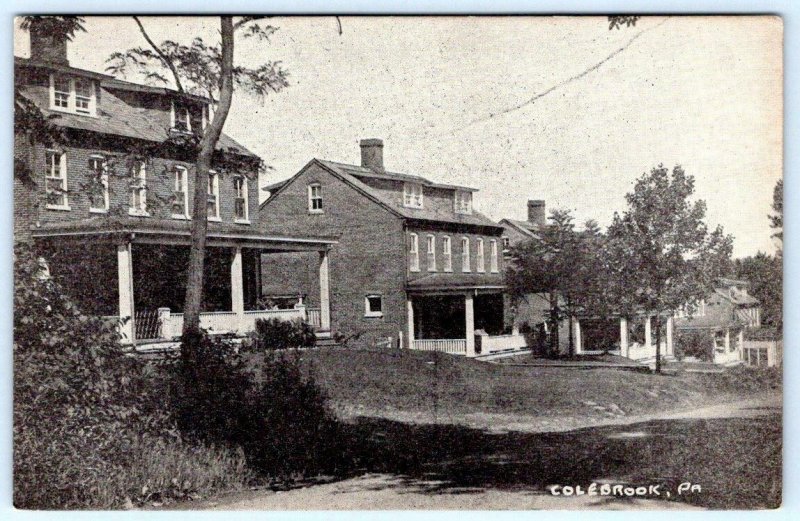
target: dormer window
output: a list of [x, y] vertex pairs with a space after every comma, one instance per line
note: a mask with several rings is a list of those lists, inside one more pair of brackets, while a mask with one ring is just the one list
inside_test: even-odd
[[472, 193], [468, 191], [457, 190], [455, 193], [454, 204], [454, 208], [456, 213], [465, 214], [472, 214]]
[[171, 104], [171, 129], [181, 132], [188, 133], [192, 131], [191, 118], [189, 107], [183, 103], [172, 101]]
[[416, 208], [423, 208], [423, 189], [422, 185], [415, 183], [404, 183], [404, 195], [403, 203], [405, 207]]
[[86, 78], [73, 78], [56, 74], [50, 74], [50, 109], [59, 111], [92, 116], [96, 115], [96, 97], [95, 82]]

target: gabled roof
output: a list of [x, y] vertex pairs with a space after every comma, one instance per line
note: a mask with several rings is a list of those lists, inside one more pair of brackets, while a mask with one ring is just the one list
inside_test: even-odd
[[[23, 58], [15, 57], [15, 62], [19, 65], [40, 67], [93, 78], [99, 81], [103, 91], [101, 104], [97, 108], [97, 117], [92, 117], [51, 110], [48, 101], [26, 93], [24, 84], [20, 86], [23, 95], [38, 106], [46, 116], [56, 116], [51, 120], [53, 124], [61, 127], [156, 142], [161, 142], [167, 139], [170, 130], [152, 121], [146, 110], [132, 106], [114, 94], [113, 90], [132, 90], [175, 98], [182, 98], [207, 103], [206, 98], [183, 93], [170, 89], [141, 85], [116, 79], [110, 76], [67, 66], [48, 63], [37, 63]], [[258, 157], [231, 137], [223, 133], [218, 140], [217, 149], [245, 156]]]
[[509, 219], [505, 218], [500, 221], [500, 225], [506, 225], [513, 228], [517, 230], [521, 233], [532, 238], [538, 237], [539, 228], [538, 226], [527, 221]]
[[[434, 222], [473, 226], [490, 227], [500, 231], [501, 227], [489, 218], [478, 212], [470, 214], [458, 214], [454, 212], [438, 212], [430, 208], [414, 209], [405, 207], [397, 201], [390, 199], [382, 193], [363, 182], [359, 177], [371, 177], [362, 173], [363, 168], [324, 160], [313, 159], [294, 176], [284, 181], [265, 187], [269, 191], [275, 190], [275, 194], [261, 204], [260, 209], [264, 208], [268, 203], [288, 185], [312, 165], [316, 164], [400, 218], [405, 220]], [[431, 186], [444, 187], [450, 185], [440, 185], [429, 182]], [[415, 176], [406, 176], [416, 179], [422, 179]], [[358, 176], [351, 173], [358, 172]]]
[[436, 183], [417, 175], [386, 171], [380, 172], [361, 166], [330, 161], [325, 160], [324, 162], [335, 168], [339, 169], [355, 177], [364, 178], [380, 179], [403, 182], [411, 182], [434, 188], [438, 188], [476, 192], [479, 189], [458, 185]]
[[713, 291], [736, 305], [749, 306], [760, 304], [759, 300], [746, 293], [738, 291], [731, 292], [724, 289], [716, 289]]

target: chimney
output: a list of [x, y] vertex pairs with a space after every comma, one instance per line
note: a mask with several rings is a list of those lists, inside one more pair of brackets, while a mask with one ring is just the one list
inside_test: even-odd
[[58, 31], [53, 31], [53, 21], [45, 17], [37, 17], [31, 22], [29, 30], [30, 42], [30, 57], [32, 61], [54, 63], [64, 65], [69, 65], [67, 57], [67, 36], [54, 34]]
[[545, 200], [528, 200], [527, 206], [528, 212], [528, 222], [539, 227], [544, 227], [546, 224]]
[[367, 168], [380, 172], [384, 172], [383, 157], [383, 141], [380, 139], [363, 139], [360, 141], [361, 155], [361, 166]]

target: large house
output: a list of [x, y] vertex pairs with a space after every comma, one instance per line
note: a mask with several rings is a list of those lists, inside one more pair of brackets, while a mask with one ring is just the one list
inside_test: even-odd
[[[289, 227], [298, 234], [337, 235], [338, 243], [330, 250], [331, 328], [342, 337], [358, 336], [369, 345], [399, 346], [471, 355], [490, 352], [503, 342], [519, 341], [520, 337], [496, 337], [503, 332], [503, 260], [501, 252], [502, 228], [472, 208], [475, 189], [435, 182], [420, 176], [387, 171], [383, 161], [383, 142], [377, 138], [360, 141], [361, 163], [357, 165], [313, 159], [291, 178], [265, 188], [271, 193], [260, 209], [261, 230], [267, 232], [275, 227]], [[316, 258], [287, 254], [282, 265], [275, 261], [262, 267], [262, 293], [276, 302], [302, 298], [312, 309], [318, 305]], [[305, 277], [289, 276], [304, 271]]]
[[[193, 156], [179, 141], [203, 131], [212, 108], [208, 99], [167, 89], [135, 84], [69, 65], [66, 40], [55, 38], [34, 22], [30, 28], [31, 48], [30, 59], [15, 58], [15, 82], [18, 109], [31, 102], [64, 133], [57, 143], [47, 146], [22, 127], [15, 132], [15, 241], [36, 242], [47, 254], [51, 274], [61, 282], [88, 313], [119, 318], [125, 341], [164, 340], [180, 334], [194, 189]], [[257, 227], [259, 158], [227, 135], [220, 136], [218, 151], [238, 160], [216, 165], [207, 187], [208, 248], [204, 308], [200, 325], [212, 330], [242, 332], [252, 328], [256, 317], [306, 318], [302, 305], [288, 310], [264, 310], [259, 305], [261, 254], [292, 251], [311, 252], [319, 258], [320, 334], [329, 333], [327, 299], [328, 252], [336, 239], [311, 232], [307, 235], [265, 234]]]

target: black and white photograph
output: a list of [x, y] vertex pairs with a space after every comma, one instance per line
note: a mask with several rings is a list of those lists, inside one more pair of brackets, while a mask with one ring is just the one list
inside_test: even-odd
[[784, 21], [779, 14], [684, 15], [348, 16], [320, 15], [71, 15], [21, 12], [13, 18], [13, 506], [20, 510], [261, 511], [760, 510], [781, 508], [783, 500], [783, 245]]

